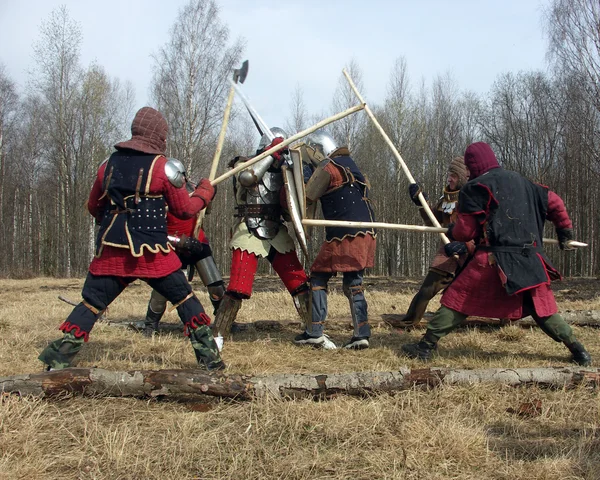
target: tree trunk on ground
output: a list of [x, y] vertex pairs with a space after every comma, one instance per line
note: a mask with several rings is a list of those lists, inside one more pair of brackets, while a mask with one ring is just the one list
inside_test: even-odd
[[337, 374], [278, 374], [263, 376], [252, 376], [217, 374], [210, 374], [200, 370], [174, 370], [115, 372], [94, 368], [74, 368], [56, 371], [0, 378], [0, 391], [28, 395], [53, 397], [68, 394], [91, 396], [99, 396], [151, 398], [164, 397], [177, 399], [209, 396], [242, 400], [272, 396], [278, 398], [326, 398], [342, 394], [356, 396], [400, 391], [416, 387], [431, 388], [443, 385], [469, 385], [483, 383], [519, 386], [533, 384], [554, 388], [571, 388], [581, 385], [600, 386], [600, 368], [560, 367], [560, 368], [474, 369], [423, 368], [415, 369], [402, 368], [395, 372], [357, 372]]

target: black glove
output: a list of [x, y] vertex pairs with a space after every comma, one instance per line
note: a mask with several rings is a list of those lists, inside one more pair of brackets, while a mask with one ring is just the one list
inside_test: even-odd
[[452, 241], [444, 246], [445, 254], [449, 257], [456, 255], [460, 255], [468, 253], [467, 245], [463, 242], [456, 241]]
[[[201, 256], [204, 250], [204, 246], [198, 239], [190, 237], [184, 234], [180, 236], [180, 240], [175, 247], [176, 252], [178, 255], [186, 257], [188, 259], [193, 259]], [[194, 261], [189, 263], [195, 263]]]
[[409, 185], [409, 194], [414, 204], [420, 207], [422, 206], [422, 205], [418, 197], [418, 194], [422, 192], [424, 197], [425, 197], [426, 202], [429, 198], [427, 194], [428, 193], [423, 192], [421, 187], [418, 183], [414, 183]]
[[573, 240], [573, 228], [557, 228], [556, 230], [557, 238], [558, 236], [559, 248], [562, 250], [572, 250], [576, 248], [568, 245], [567, 244], [568, 241]]

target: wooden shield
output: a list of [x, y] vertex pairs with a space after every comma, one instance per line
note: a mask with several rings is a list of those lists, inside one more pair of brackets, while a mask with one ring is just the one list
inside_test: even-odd
[[285, 166], [282, 166], [287, 206], [289, 211], [296, 236], [302, 250], [307, 258], [309, 258], [307, 246], [306, 235], [302, 223], [301, 211], [302, 211], [301, 202], [298, 196], [296, 182], [293, 171]]

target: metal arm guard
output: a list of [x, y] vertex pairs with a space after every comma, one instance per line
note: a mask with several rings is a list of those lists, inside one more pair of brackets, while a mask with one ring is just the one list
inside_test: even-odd
[[240, 184], [245, 187], [249, 187], [255, 184], [262, 178], [265, 173], [271, 166], [274, 160], [272, 156], [269, 156], [256, 163], [249, 168], [241, 172], [238, 178]]
[[181, 188], [185, 183], [185, 168], [180, 160], [170, 158], [165, 165], [165, 173], [171, 184], [177, 188]]
[[196, 262], [196, 268], [200, 276], [202, 282], [206, 287], [220, 281], [222, 282], [222, 277], [218, 268], [214, 260], [214, 256], [209, 256]]

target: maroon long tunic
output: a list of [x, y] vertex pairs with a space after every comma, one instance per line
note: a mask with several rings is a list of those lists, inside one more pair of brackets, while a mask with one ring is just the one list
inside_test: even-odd
[[[490, 253], [482, 250], [477, 250], [471, 260], [450, 286], [445, 291], [441, 299], [442, 305], [470, 316], [477, 316], [498, 318], [519, 319], [523, 317], [523, 293], [508, 295], [504, 287], [497, 267]], [[542, 317], [547, 317], [557, 312], [557, 305], [550, 286], [550, 275], [547, 282], [529, 290], [532, 296], [536, 313]], [[474, 215], [460, 214], [452, 233], [456, 240], [466, 242], [482, 235], [482, 226]], [[556, 193], [548, 191], [548, 203], [547, 220], [551, 221], [557, 228], [572, 228], [572, 224], [562, 200]]]

